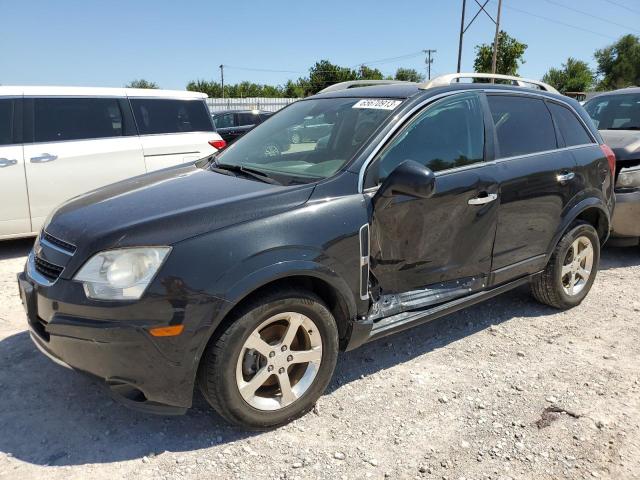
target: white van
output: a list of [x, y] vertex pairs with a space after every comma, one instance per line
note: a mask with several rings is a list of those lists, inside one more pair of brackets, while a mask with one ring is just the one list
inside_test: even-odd
[[13, 86], [0, 86], [0, 239], [35, 235], [52, 209], [69, 198], [116, 181], [173, 165], [193, 161], [215, 152], [225, 144], [216, 132], [205, 101], [206, 95], [197, 92], [144, 89]]

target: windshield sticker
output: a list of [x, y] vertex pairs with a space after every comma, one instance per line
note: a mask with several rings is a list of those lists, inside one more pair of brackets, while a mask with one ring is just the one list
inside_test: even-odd
[[392, 110], [398, 106], [402, 102], [401, 100], [379, 99], [363, 99], [354, 104], [352, 108], [363, 109], [373, 109]]

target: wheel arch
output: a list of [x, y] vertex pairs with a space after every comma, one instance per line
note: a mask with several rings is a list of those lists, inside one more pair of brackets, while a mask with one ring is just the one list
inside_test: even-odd
[[234, 321], [238, 312], [247, 304], [256, 298], [274, 289], [290, 288], [305, 289], [318, 295], [325, 303], [334, 317], [338, 330], [341, 350], [346, 348], [351, 333], [352, 321], [356, 316], [357, 308], [353, 294], [344, 280], [325, 266], [311, 262], [281, 262], [262, 269], [244, 278], [234, 285], [228, 293], [224, 307], [218, 314], [205, 335], [195, 357], [194, 376], [200, 367], [204, 352], [208, 344], [219, 336], [230, 323]]
[[577, 220], [582, 220], [592, 225], [597, 230], [601, 245], [605, 243], [609, 236], [611, 221], [609, 211], [599, 198], [588, 198], [581, 201], [574, 206], [565, 214], [559, 227], [549, 247], [547, 257], [550, 257], [557, 244], [573, 223]]
[[260, 283], [245, 291], [229, 304], [228, 308], [221, 317], [219, 322], [211, 333], [210, 337], [214, 337], [217, 331], [223, 330], [226, 325], [234, 319], [236, 315], [247, 304], [271, 291], [289, 288], [294, 289], [302, 289], [315, 294], [326, 304], [335, 319], [339, 335], [341, 347], [346, 344], [350, 331], [351, 321], [355, 316], [355, 302], [339, 287], [333, 282], [325, 277], [314, 272], [305, 271], [303, 272], [293, 272], [287, 275], [275, 277]]

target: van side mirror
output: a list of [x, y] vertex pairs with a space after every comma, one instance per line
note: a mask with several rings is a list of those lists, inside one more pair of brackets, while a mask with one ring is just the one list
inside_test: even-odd
[[430, 198], [435, 192], [435, 176], [432, 170], [421, 164], [412, 160], [405, 160], [392, 171], [384, 181], [379, 188], [373, 199], [374, 205], [378, 205], [383, 200], [385, 205], [395, 195], [405, 195], [417, 198]]

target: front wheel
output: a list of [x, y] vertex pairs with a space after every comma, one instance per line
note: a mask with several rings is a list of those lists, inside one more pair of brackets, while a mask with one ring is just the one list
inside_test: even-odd
[[542, 303], [561, 309], [571, 308], [581, 303], [588, 293], [596, 277], [600, 256], [600, 244], [598, 234], [593, 226], [585, 222], [576, 222], [562, 238], [556, 247], [545, 269], [532, 283], [532, 292], [534, 297]]
[[204, 355], [199, 373], [199, 384], [206, 399], [223, 417], [232, 422], [252, 429], [263, 429], [284, 424], [302, 415], [310, 410], [328, 385], [336, 364], [338, 349], [338, 336], [335, 321], [329, 310], [317, 296], [310, 292], [294, 290], [272, 292], [246, 306], [221, 335], [209, 345]]

